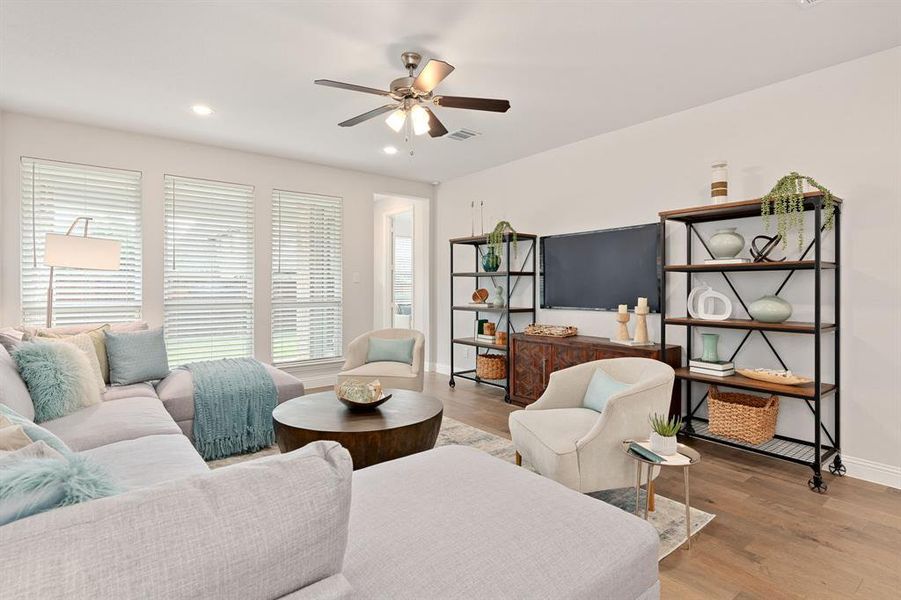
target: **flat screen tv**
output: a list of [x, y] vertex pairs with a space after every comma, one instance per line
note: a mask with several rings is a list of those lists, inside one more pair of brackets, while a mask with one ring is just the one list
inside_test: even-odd
[[659, 224], [653, 223], [622, 228], [540, 237], [541, 307], [548, 309], [616, 310], [619, 304], [626, 304], [633, 309], [638, 297], [647, 297], [651, 312], [659, 312]]

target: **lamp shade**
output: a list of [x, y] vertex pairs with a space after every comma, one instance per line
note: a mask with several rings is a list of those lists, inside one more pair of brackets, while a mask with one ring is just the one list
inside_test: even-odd
[[48, 266], [104, 270], [118, 270], [120, 258], [120, 241], [80, 236], [47, 233], [45, 240], [44, 264]]

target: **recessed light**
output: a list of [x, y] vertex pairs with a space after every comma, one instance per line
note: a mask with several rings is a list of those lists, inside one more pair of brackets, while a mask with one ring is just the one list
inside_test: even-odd
[[214, 112], [212, 108], [206, 105], [202, 104], [196, 104], [192, 106], [192, 110], [196, 115], [201, 116], [210, 116]]
[[389, 155], [392, 155], [397, 154], [398, 150], [396, 147], [392, 146], [387, 146], [383, 148], [383, 152]]

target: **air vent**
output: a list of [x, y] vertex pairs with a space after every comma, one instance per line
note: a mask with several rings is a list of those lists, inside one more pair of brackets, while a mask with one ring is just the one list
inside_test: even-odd
[[807, 7], [815, 5], [823, 1], [821, 0], [798, 0], [799, 4], [803, 7]]
[[471, 138], [477, 136], [481, 135], [480, 133], [469, 129], [462, 128], [450, 133], [445, 136], [446, 138], [459, 141], [463, 141]]

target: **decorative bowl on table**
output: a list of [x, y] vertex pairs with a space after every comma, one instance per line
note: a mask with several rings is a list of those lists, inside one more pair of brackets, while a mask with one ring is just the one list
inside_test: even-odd
[[384, 394], [379, 380], [375, 380], [371, 382], [364, 382], [356, 380], [348, 380], [335, 385], [335, 392], [338, 399], [352, 411], [368, 411], [373, 410], [391, 398], [391, 394]]

